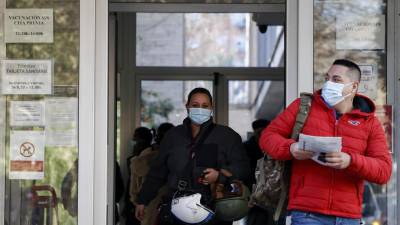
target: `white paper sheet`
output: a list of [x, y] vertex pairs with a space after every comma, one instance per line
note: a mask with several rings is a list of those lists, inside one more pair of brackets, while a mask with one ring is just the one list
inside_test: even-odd
[[320, 164], [325, 165], [325, 159], [324, 155], [325, 153], [334, 152], [340, 152], [342, 148], [342, 137], [330, 137], [314, 136], [310, 135], [300, 134], [299, 139], [299, 148], [302, 149], [315, 152], [314, 156], [311, 158], [315, 161]]
[[4, 19], [5, 27], [4, 31], [5, 37], [5, 43], [53, 43], [53, 9], [6, 9]]
[[23, 179], [32, 180], [43, 179], [44, 175], [45, 137], [45, 131], [10, 131], [10, 158], [9, 179]]
[[78, 131], [77, 133], [78, 125], [78, 99], [74, 97], [49, 97], [45, 99], [46, 111], [46, 122], [45, 126], [46, 134], [46, 146], [51, 147], [77, 147]]
[[44, 126], [45, 124], [45, 110], [44, 101], [11, 101], [10, 125], [13, 126]]
[[1, 88], [2, 94], [9, 95], [47, 95], [52, 93], [52, 84], [53, 68], [53, 64], [52, 60], [2, 60], [1, 63], [2, 67], [1, 71], [2, 79], [1, 84]]

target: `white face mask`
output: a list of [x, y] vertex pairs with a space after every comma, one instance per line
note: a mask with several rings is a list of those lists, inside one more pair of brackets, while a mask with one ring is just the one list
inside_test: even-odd
[[327, 80], [323, 86], [321, 95], [330, 107], [332, 107], [343, 101], [346, 97], [350, 96], [352, 93], [346, 94], [348, 95], [343, 96], [343, 92], [342, 94], [344, 88], [353, 84], [353, 83], [344, 84], [332, 82]]
[[212, 110], [208, 109], [200, 108], [189, 108], [189, 117], [193, 123], [200, 125], [209, 120], [212, 114]]

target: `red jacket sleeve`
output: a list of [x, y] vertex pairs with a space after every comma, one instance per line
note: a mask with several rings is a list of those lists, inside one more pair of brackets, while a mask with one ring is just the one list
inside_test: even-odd
[[391, 156], [389, 152], [384, 131], [380, 123], [376, 117], [373, 117], [372, 125], [368, 139], [368, 145], [364, 156], [356, 153], [349, 153], [351, 157], [351, 161], [350, 166], [346, 169], [354, 175], [368, 181], [380, 184], [384, 184], [388, 182], [390, 178], [392, 170], [392, 163]]
[[275, 159], [282, 160], [289, 160], [293, 158], [290, 152], [290, 145], [296, 141], [290, 138], [295, 123], [297, 112], [299, 111], [300, 99], [297, 99], [288, 106], [288, 108], [278, 115], [262, 133], [259, 142], [260, 147], [262, 151], [270, 156]]

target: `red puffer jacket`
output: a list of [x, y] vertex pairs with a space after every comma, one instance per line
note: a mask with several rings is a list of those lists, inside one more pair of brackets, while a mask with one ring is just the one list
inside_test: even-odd
[[292, 160], [292, 171], [288, 210], [299, 210], [350, 218], [361, 218], [362, 202], [364, 187], [364, 180], [380, 184], [386, 183], [390, 179], [392, 166], [391, 156], [388, 149], [384, 132], [380, 123], [374, 115], [375, 107], [372, 101], [365, 96], [357, 95], [354, 99], [354, 109], [349, 113], [343, 115], [337, 120], [333, 109], [327, 106], [320, 95], [320, 90], [314, 94], [308, 118], [301, 132], [308, 135], [323, 136], [342, 136], [342, 151], [348, 153], [351, 157], [351, 164], [345, 169], [341, 170], [323, 166], [311, 160], [295, 160], [290, 153], [290, 145], [296, 141], [289, 138], [295, 123], [295, 118], [299, 109], [300, 99], [296, 100], [275, 119], [271, 123], [263, 132], [259, 142], [261, 149], [275, 159], [284, 160]]

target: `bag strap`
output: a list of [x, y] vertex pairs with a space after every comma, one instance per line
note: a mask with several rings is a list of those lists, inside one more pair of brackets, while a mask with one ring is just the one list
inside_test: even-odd
[[[297, 140], [301, 131], [302, 130], [309, 113], [312, 101], [312, 96], [314, 96], [310, 93], [302, 92], [300, 95], [301, 101], [299, 106], [299, 110], [296, 116], [296, 119], [295, 124], [292, 131], [291, 138]], [[289, 188], [287, 184], [289, 184], [290, 180], [286, 181], [282, 179], [281, 181], [282, 189], [277, 206], [275, 210], [274, 215], [273, 217], [274, 221], [278, 221], [281, 214], [284, 209], [285, 202], [287, 201], [287, 197], [288, 191]], [[283, 161], [280, 163], [284, 163], [283, 171], [282, 173], [290, 175], [290, 171], [291, 165], [287, 162], [283, 162]], [[283, 176], [284, 179], [289, 179], [290, 176]]]
[[310, 93], [303, 92], [299, 95], [301, 96], [301, 100], [298, 113], [297, 114], [295, 124], [292, 131], [291, 138], [297, 140], [300, 133], [303, 127], [308, 116], [310, 105], [311, 107], [312, 98], [312, 94]]
[[189, 160], [186, 165], [178, 181], [178, 190], [182, 191], [186, 189], [191, 183], [192, 171], [194, 167], [194, 161], [196, 156], [196, 152], [199, 146], [201, 146], [207, 138], [211, 133], [216, 124], [212, 123], [206, 128], [206, 129], [202, 135], [199, 138], [197, 142], [191, 144], [189, 147], [190, 152], [189, 153]]

